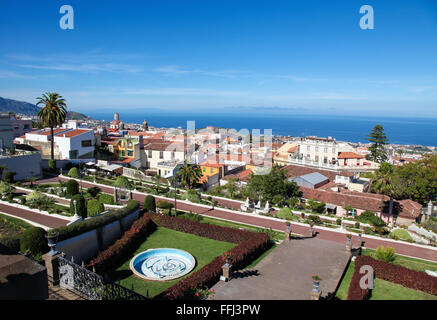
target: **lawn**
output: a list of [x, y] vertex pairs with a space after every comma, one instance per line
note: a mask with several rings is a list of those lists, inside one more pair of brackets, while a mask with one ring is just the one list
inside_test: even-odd
[[[413, 270], [425, 272], [425, 270], [429, 270], [436, 271], [437, 269], [437, 263], [424, 260], [407, 257], [399, 255], [395, 255], [395, 259], [392, 263], [396, 265], [402, 266]], [[362, 250], [362, 254], [365, 255], [371, 256], [373, 258], [377, 259], [375, 250], [369, 249], [368, 250], [367, 248]]]
[[214, 240], [165, 228], [158, 227], [156, 231], [151, 234], [147, 239], [130, 258], [114, 271], [109, 274], [110, 279], [116, 281], [120, 280], [120, 284], [130, 289], [134, 284], [134, 290], [144, 295], [148, 292], [150, 297], [152, 297], [178, 282], [181, 278], [170, 281], [149, 281], [138, 278], [134, 276], [129, 267], [130, 260], [137, 254], [148, 249], [155, 248], [175, 248], [184, 250], [193, 255], [196, 260], [196, 267], [184, 278], [189, 276], [210, 262], [216, 257], [236, 246], [236, 244]]
[[403, 229], [396, 229], [391, 232], [390, 235], [392, 238], [407, 241], [413, 241], [413, 239], [410, 234], [409, 234], [407, 230]]
[[[370, 300], [437, 300], [437, 297], [423, 292], [404, 287], [400, 285], [389, 282], [376, 278], [374, 284], [374, 288]], [[435, 263], [423, 260], [396, 255], [393, 264], [399, 265], [413, 270], [425, 272], [423, 270], [437, 270], [437, 263]], [[344, 276], [336, 293], [336, 298], [346, 301], [349, 288], [349, 286], [354, 270], [355, 266], [353, 262], [351, 262]], [[370, 256], [376, 259], [375, 250], [369, 249], [363, 249], [361, 254]]]

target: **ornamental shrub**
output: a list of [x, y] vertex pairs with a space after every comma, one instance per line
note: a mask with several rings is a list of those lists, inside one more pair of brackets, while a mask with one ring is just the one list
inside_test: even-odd
[[41, 255], [47, 252], [48, 248], [45, 236], [46, 233], [45, 230], [39, 227], [31, 227], [24, 231], [21, 237], [20, 242], [20, 251], [25, 252], [30, 251], [33, 256]]
[[378, 246], [376, 250], [376, 257], [380, 260], [387, 262], [391, 262], [395, 260], [395, 249], [391, 247]]
[[195, 203], [200, 203], [201, 201], [201, 197], [199, 193], [197, 191], [193, 190], [188, 190], [183, 197], [183, 198]]
[[[75, 194], [77, 195], [72, 196], [70, 203], [70, 213], [74, 215], [76, 213], [84, 219], [87, 217], [87, 211], [85, 198], [81, 195], [79, 194]], [[76, 201], [76, 204], [73, 203]], [[75, 209], [75, 205], [76, 207], [76, 212]]]
[[71, 197], [79, 193], [79, 185], [77, 181], [73, 180], [69, 180], [66, 184], [66, 195], [67, 197]]
[[56, 160], [52, 159], [49, 159], [48, 162], [48, 166], [51, 171], [55, 171], [56, 169]]
[[284, 219], [291, 220], [293, 219], [293, 215], [290, 209], [291, 208], [285, 207], [283, 208], [281, 208], [276, 215], [279, 218]]
[[382, 219], [377, 216], [373, 212], [366, 210], [357, 217], [355, 218], [361, 222], [370, 224], [376, 227], [382, 227], [386, 226], [386, 224]]
[[102, 190], [98, 187], [92, 187], [87, 189], [88, 193], [94, 198], [96, 198], [96, 197], [101, 191]]
[[129, 190], [132, 189], [132, 185], [130, 181], [124, 176], [118, 176], [114, 184], [115, 187], [129, 189]]
[[312, 215], [307, 218], [315, 224], [318, 225], [322, 224], [322, 221], [320, 217], [316, 215]]
[[112, 205], [116, 202], [114, 202], [114, 197], [111, 195], [102, 193], [98, 195], [98, 200], [103, 204], [108, 204]]
[[78, 168], [74, 167], [72, 167], [69, 171], [67, 175], [70, 177], [74, 178], [78, 178], [80, 177], [79, 174]]
[[156, 203], [155, 198], [151, 195], [147, 195], [144, 200], [144, 204], [143, 209], [147, 212], [156, 212]]
[[336, 220], [336, 224], [339, 225], [341, 225], [341, 221], [342, 222], [341, 218], [337, 218]]
[[105, 211], [104, 205], [96, 199], [90, 199], [87, 203], [87, 215], [90, 217], [95, 216]]

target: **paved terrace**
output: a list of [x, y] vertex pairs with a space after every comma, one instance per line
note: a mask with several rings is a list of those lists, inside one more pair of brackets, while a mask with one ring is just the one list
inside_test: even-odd
[[214, 299], [219, 300], [309, 300], [311, 291], [313, 287], [312, 274], [317, 274], [323, 279], [320, 283], [321, 299], [329, 298], [335, 291], [343, 273], [347, 266], [351, 254], [345, 251], [345, 245], [330, 241], [313, 238], [302, 238], [283, 242], [277, 247], [253, 269], [234, 273], [232, 279], [228, 282], [220, 281], [213, 288], [216, 292]]

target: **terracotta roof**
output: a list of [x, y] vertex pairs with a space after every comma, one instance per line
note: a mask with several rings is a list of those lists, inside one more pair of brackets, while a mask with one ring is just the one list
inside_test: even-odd
[[216, 168], [220, 168], [225, 166], [223, 164], [210, 162], [206, 161], [208, 162], [205, 162], [198, 165], [202, 166]]
[[62, 132], [55, 134], [56, 136], [60, 137], [64, 137], [69, 138], [83, 134], [92, 131], [90, 130], [79, 129], [75, 129], [66, 132]]
[[245, 169], [247, 170], [244, 170], [234, 174], [227, 175], [221, 179], [226, 180], [228, 180], [232, 178], [245, 182], [248, 182], [250, 178], [250, 176], [252, 172], [250, 169]]
[[293, 178], [304, 175], [310, 173], [317, 172], [329, 178], [330, 181], [334, 181], [335, 177], [338, 173], [338, 172], [320, 169], [313, 168], [294, 165], [289, 165], [281, 168], [287, 171], [287, 177], [289, 178]]
[[[301, 196], [306, 199], [315, 199], [315, 200], [343, 207], [349, 205], [356, 209], [367, 210], [377, 213], [381, 212], [381, 201], [383, 198], [383, 212], [388, 214], [389, 210], [390, 197], [377, 194], [356, 192], [344, 190], [340, 192], [336, 192], [329, 190], [304, 188], [306, 187], [300, 187]], [[420, 215], [422, 206], [418, 203], [411, 200], [393, 200], [393, 214], [410, 219], [415, 219]]]
[[294, 146], [290, 148], [286, 151], [289, 153], [294, 153], [298, 148], [298, 146]]
[[365, 157], [361, 155], [353, 152], [342, 152], [338, 155], [338, 159], [362, 159]]

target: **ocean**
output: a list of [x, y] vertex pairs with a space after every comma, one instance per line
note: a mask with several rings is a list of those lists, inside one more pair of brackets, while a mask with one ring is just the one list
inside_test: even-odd
[[[202, 113], [186, 113], [167, 111], [157, 112], [119, 111], [121, 121], [128, 123], [142, 123], [145, 118], [148, 122], [149, 126], [173, 128], [181, 127], [186, 129], [188, 120], [194, 120], [196, 128], [202, 128], [209, 126], [228, 128], [237, 130], [246, 129], [250, 131], [254, 129], [260, 129], [262, 134], [264, 129], [272, 129], [273, 135], [289, 136], [306, 136], [331, 137], [341, 141], [358, 142], [369, 142], [365, 139], [376, 123], [382, 125], [390, 143], [397, 144], [412, 145], [437, 146], [437, 118], [409, 118], [358, 116], [339, 116], [259, 113], [210, 113], [206, 110]], [[113, 113], [87, 112], [86, 114], [95, 119], [113, 121]]]

